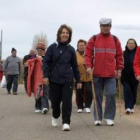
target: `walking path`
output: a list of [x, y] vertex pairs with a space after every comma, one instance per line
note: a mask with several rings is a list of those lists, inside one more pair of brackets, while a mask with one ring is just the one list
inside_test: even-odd
[[[71, 131], [67, 132], [62, 131], [61, 128], [62, 127], [61, 123], [61, 119], [59, 119], [59, 126], [57, 127], [52, 127], [51, 122], [51, 108], [47, 115], [37, 114], [34, 113], [34, 99], [32, 96], [31, 98], [27, 97], [26, 93], [25, 93], [23, 85], [19, 85], [19, 94], [17, 95], [8, 95], [5, 89], [0, 89], [0, 140], [130, 140], [134, 139], [135, 140], [139, 140], [140, 138], [140, 111], [138, 107], [136, 107], [135, 112], [134, 114], [129, 115], [125, 115], [124, 110], [123, 103], [122, 106], [122, 113], [121, 117], [118, 111], [118, 104], [117, 106], [117, 110], [115, 122], [115, 126], [106, 126], [106, 123], [101, 126], [94, 126], [93, 117], [93, 111], [89, 114], [85, 113], [78, 114], [74, 98], [73, 99], [73, 108], [71, 120], [72, 120], [71, 125]], [[91, 110], [93, 110], [92, 106]]]

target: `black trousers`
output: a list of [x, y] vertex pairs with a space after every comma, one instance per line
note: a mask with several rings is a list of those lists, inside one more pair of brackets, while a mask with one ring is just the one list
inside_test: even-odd
[[63, 125], [65, 123], [70, 124], [70, 120], [72, 108], [72, 98], [73, 86], [73, 82], [74, 81], [63, 84], [60, 84], [52, 82], [50, 82], [50, 90], [51, 88], [50, 94], [50, 98], [52, 105], [52, 115], [54, 118], [58, 118], [60, 115], [61, 112], [60, 105], [62, 101], [62, 121]]
[[35, 99], [35, 109], [40, 109], [40, 110], [44, 108], [50, 109], [49, 108], [49, 93], [50, 91], [49, 86], [43, 85], [43, 90], [44, 92], [42, 97], [39, 97], [39, 99]]
[[132, 109], [133, 109], [135, 104], [136, 104], [137, 95], [137, 91], [138, 83], [127, 82], [123, 81], [122, 83], [123, 87], [124, 98], [125, 104], [125, 109], [129, 108]]
[[[91, 107], [93, 97], [92, 90], [92, 85], [91, 81], [87, 82], [82, 82], [82, 88], [80, 89], [76, 89], [76, 100], [78, 108], [78, 109], [89, 108]], [[85, 104], [86, 105], [83, 104], [84, 102]]]
[[15, 92], [16, 93], [18, 89], [18, 75], [8, 75], [6, 76], [7, 86], [7, 90], [9, 93], [12, 87], [12, 83], [13, 85], [13, 92]]

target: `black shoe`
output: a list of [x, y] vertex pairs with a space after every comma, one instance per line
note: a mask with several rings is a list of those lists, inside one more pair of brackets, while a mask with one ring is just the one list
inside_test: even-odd
[[11, 94], [10, 90], [9, 92], [8, 90], [7, 94]]
[[17, 93], [15, 92], [13, 92], [13, 95], [17, 95]]

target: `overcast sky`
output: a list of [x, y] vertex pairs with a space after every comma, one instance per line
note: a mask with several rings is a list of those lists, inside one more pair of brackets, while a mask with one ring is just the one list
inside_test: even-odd
[[21, 58], [28, 53], [32, 46], [33, 39], [36, 34], [40, 34], [42, 32], [47, 35], [48, 41], [48, 45], [52, 44], [56, 39], [56, 35], [57, 31], [61, 24], [66, 24], [72, 27], [73, 31], [72, 40], [71, 45], [76, 48], [77, 40], [82, 38], [83, 39], [88, 40], [91, 36], [100, 32], [99, 23], [100, 18], [106, 17], [108, 18], [112, 18], [112, 26], [111, 33], [115, 35], [120, 39], [123, 49], [125, 48], [126, 42], [129, 38], [135, 38], [139, 46], [140, 44], [140, 0], [0, 0], [0, 30], [3, 30], [3, 39], [2, 58], [4, 59], [11, 54], [11, 48], [13, 47], [17, 49], [17, 55]]

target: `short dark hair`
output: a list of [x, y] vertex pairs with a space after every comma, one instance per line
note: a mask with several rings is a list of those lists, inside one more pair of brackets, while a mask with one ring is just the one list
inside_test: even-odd
[[11, 53], [15, 51], [18, 51], [14, 48], [12, 48]]
[[77, 47], [81, 41], [82, 42], [86, 45], [87, 43], [88, 42], [82, 39], [79, 39], [77, 43]]
[[64, 25], [61, 25], [57, 32], [57, 41], [60, 42], [61, 41], [60, 34], [61, 34], [63, 29], [65, 28], [69, 33], [69, 38], [67, 43], [70, 43], [71, 42], [72, 34], [72, 28], [66, 25], [67, 24], [62, 24]]

